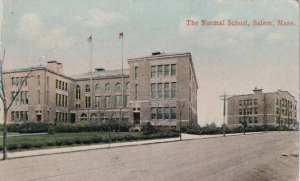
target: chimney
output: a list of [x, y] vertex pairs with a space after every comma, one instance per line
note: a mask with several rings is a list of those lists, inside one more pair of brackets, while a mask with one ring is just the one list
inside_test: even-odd
[[152, 54], [153, 56], [158, 55], [160, 55], [162, 53], [158, 51], [156, 52], [152, 52]]
[[47, 69], [48, 69], [57, 73], [62, 74], [63, 72], [63, 68], [62, 63], [56, 62], [58, 61], [52, 60], [54, 61], [48, 61], [47, 64]]
[[257, 87], [255, 87], [255, 89], [253, 91], [255, 94], [262, 93], [262, 90], [264, 89], [257, 89]]

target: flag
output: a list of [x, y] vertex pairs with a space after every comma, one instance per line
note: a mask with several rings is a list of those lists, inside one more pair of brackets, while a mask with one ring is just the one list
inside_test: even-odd
[[92, 35], [90, 35], [90, 36], [87, 40], [87, 42], [91, 42], [92, 40]]
[[123, 32], [122, 32], [120, 33], [119, 34], [119, 39], [123, 39]]

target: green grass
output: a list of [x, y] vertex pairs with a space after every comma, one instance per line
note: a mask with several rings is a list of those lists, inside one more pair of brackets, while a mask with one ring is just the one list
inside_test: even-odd
[[[109, 132], [80, 132], [78, 133], [57, 133], [45, 135], [28, 135], [8, 137], [8, 150], [13, 151], [29, 150], [40, 149], [54, 148], [61, 147], [66, 147], [79, 145], [102, 144], [109, 142]], [[178, 133], [169, 131], [159, 132], [151, 134], [143, 134], [143, 132], [111, 132], [111, 137], [110, 142], [124, 142], [140, 140], [155, 139], [178, 137], [179, 135]], [[0, 150], [2, 150], [2, 143], [3, 145], [2, 139], [0, 139]]]
[[[81, 139], [90, 139], [94, 137], [99, 136], [103, 138], [107, 138], [109, 137], [109, 133], [107, 132], [82, 132], [78, 133], [58, 133], [45, 135], [25, 136], [21, 136], [9, 137], [9, 143], [13, 144], [28, 143], [45, 142], [61, 140], [68, 140], [72, 139], [73, 140], [78, 138]], [[132, 135], [137, 135], [135, 136], [141, 135], [141, 133], [135, 132], [111, 132], [111, 137], [119, 136]], [[0, 145], [2, 144], [2, 140], [0, 138]]]

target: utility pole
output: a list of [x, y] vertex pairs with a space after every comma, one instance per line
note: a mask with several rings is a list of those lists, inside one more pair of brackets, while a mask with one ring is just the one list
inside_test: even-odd
[[223, 124], [222, 128], [223, 132], [223, 136], [225, 137], [225, 132], [226, 126], [225, 128], [226, 113], [226, 102], [228, 99], [229, 95], [226, 95], [226, 92], [224, 92], [224, 95], [218, 96], [222, 98], [219, 100], [223, 100]]
[[265, 120], [263, 120], [265, 128], [265, 132], [267, 133], [268, 122], [267, 121], [267, 105], [266, 100], [266, 96], [265, 93], [263, 98], [264, 102], [264, 105], [263, 112], [264, 110], [263, 115], [264, 113], [263, 118]]

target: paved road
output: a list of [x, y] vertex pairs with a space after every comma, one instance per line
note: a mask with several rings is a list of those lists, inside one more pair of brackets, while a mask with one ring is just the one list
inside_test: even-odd
[[[298, 132], [282, 132], [280, 133], [256, 134], [251, 135], [213, 138], [147, 145], [115, 148], [111, 149], [91, 150], [87, 151], [41, 156], [13, 159], [5, 161], [0, 161], [0, 170], [1, 180], [110, 180], [214, 180], [297, 180], [298, 162], [298, 158], [290, 154], [298, 154]], [[280, 156], [284, 152], [289, 156]]]

